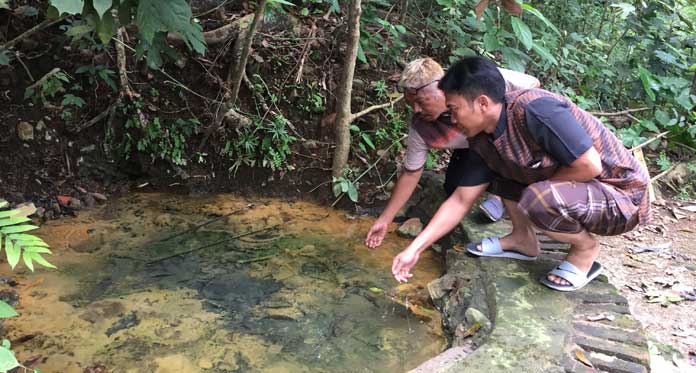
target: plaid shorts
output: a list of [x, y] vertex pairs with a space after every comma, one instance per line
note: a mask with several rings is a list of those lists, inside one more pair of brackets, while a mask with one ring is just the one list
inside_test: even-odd
[[637, 212], [628, 217], [620, 211], [616, 199], [624, 197], [608, 189], [612, 187], [597, 180], [592, 180], [588, 182], [556, 181], [547, 180], [531, 184], [523, 190], [521, 198], [518, 205], [536, 227], [543, 230], [562, 233], [578, 233], [584, 230], [600, 235], [616, 235], [631, 231], [638, 223], [638, 216]]

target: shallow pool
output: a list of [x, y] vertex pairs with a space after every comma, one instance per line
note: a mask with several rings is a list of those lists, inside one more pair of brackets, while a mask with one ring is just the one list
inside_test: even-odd
[[383, 247], [371, 252], [361, 243], [372, 221], [368, 218], [355, 217], [309, 203], [264, 199], [246, 199], [230, 195], [184, 196], [165, 194], [133, 194], [81, 215], [46, 224], [38, 233], [53, 247], [54, 255], [50, 258], [60, 269], [29, 272], [24, 267], [13, 273], [3, 264], [0, 273], [15, 277], [20, 284], [13, 289], [20, 295], [19, 316], [4, 323], [20, 361], [34, 357], [43, 372], [201, 372], [389, 372], [410, 370], [446, 348], [438, 314], [428, 305], [425, 284], [441, 274], [440, 258], [429, 251], [422, 256], [411, 283], [398, 285], [390, 275], [391, 258], [410, 242], [390, 233]]

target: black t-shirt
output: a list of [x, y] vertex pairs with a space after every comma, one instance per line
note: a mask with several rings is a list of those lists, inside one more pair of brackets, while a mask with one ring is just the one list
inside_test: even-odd
[[[554, 98], [548, 97], [543, 97], [528, 103], [525, 109], [526, 128], [534, 141], [551, 156], [567, 167], [594, 145], [592, 139], [572, 114], [567, 104]], [[496, 177], [494, 170], [490, 170], [481, 157], [473, 151], [460, 151], [454, 153], [447, 171], [447, 180], [445, 188], [449, 194], [458, 186], [470, 186], [483, 184], [493, 181]], [[506, 105], [503, 105], [498, 123], [492, 137], [497, 138], [501, 136], [507, 128], [507, 114]]]

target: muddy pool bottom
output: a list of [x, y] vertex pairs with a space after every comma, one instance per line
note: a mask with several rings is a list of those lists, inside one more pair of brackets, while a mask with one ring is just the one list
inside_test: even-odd
[[428, 304], [424, 285], [440, 275], [441, 259], [431, 252], [424, 253], [410, 283], [399, 286], [390, 275], [391, 259], [410, 242], [391, 233], [377, 251], [367, 251], [362, 241], [373, 219], [356, 217], [307, 203], [275, 200], [249, 200], [229, 195], [191, 197], [162, 194], [134, 194], [74, 218], [48, 223], [38, 232], [55, 250], [51, 260], [59, 270], [37, 270], [36, 274], [22, 268], [13, 273], [2, 265], [2, 275], [13, 276], [19, 284], [11, 289], [19, 295], [18, 316], [5, 322], [6, 337], [11, 340], [20, 361], [33, 358], [41, 372], [395, 372], [409, 370], [441, 352], [447, 345], [441, 331], [439, 315]]

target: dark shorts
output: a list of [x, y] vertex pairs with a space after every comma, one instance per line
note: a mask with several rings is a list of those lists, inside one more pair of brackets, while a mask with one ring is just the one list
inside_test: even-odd
[[446, 173], [444, 187], [445, 192], [447, 196], [451, 195], [457, 187], [464, 186], [475, 186], [487, 183], [494, 179], [495, 174], [488, 168], [479, 154], [469, 149], [456, 149], [452, 152]]
[[518, 205], [534, 225], [540, 229], [547, 231], [563, 233], [578, 233], [584, 230], [600, 235], [616, 235], [631, 231], [638, 223], [638, 212], [627, 217], [619, 209], [616, 198], [623, 198], [608, 188], [614, 188], [595, 179], [588, 182], [552, 181], [547, 180], [531, 184], [523, 192]]

